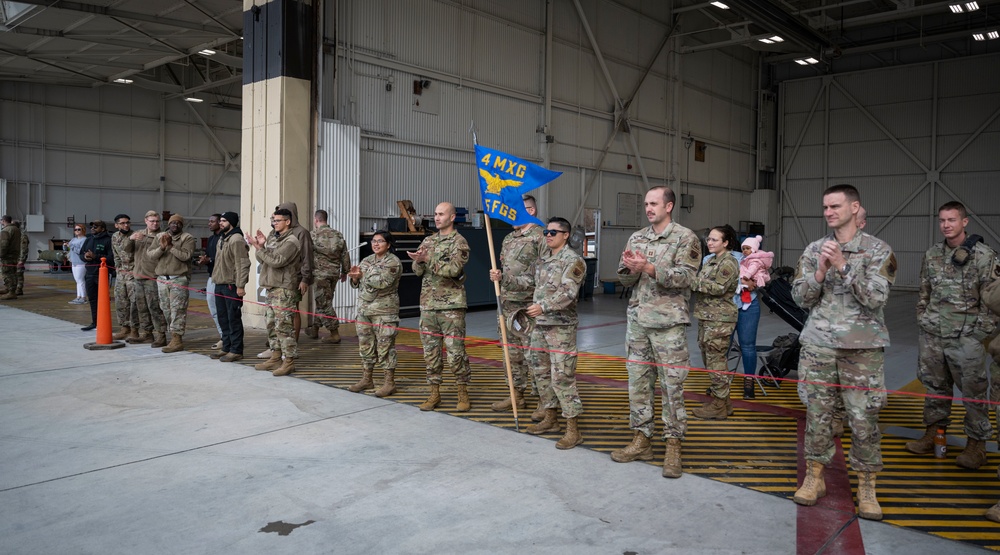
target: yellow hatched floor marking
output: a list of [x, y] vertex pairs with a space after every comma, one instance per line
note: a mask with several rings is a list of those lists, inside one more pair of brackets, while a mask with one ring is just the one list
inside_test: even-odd
[[[885, 470], [878, 476], [878, 489], [885, 522], [1000, 551], [1000, 525], [987, 521], [981, 515], [1000, 498], [1000, 485], [996, 473], [1000, 455], [988, 452], [988, 462], [976, 471], [960, 469], [953, 462], [960, 449], [951, 445], [947, 459], [913, 455], [904, 450], [905, 438], [883, 433], [882, 445]], [[797, 486], [796, 419], [739, 407], [773, 407], [803, 411], [794, 383], [782, 383], [780, 388], [766, 387], [767, 397], [758, 392], [756, 401], [741, 401], [739, 380], [735, 380], [733, 397], [740, 405], [727, 421], [690, 420], [684, 446], [684, 471], [790, 500]], [[585, 448], [607, 453], [628, 443], [632, 434], [628, 427], [627, 374], [623, 358], [581, 353], [578, 362], [579, 389], [585, 412], [579, 420]], [[489, 405], [508, 396], [501, 350], [487, 338], [468, 338], [468, 354], [473, 358], [472, 411], [465, 413], [453, 413], [456, 400], [453, 380], [446, 369], [441, 411], [513, 431], [513, 414], [492, 412]], [[296, 377], [343, 389], [359, 380], [361, 370], [351, 326], [342, 326], [343, 344], [328, 345], [302, 335]], [[66, 304], [75, 292], [74, 282], [29, 274], [25, 296], [10, 304], [22, 309], [82, 324], [89, 323], [89, 306]], [[400, 332], [398, 339], [397, 394], [387, 399], [416, 406], [426, 398], [427, 386], [419, 336], [413, 332]], [[890, 394], [888, 406], [880, 414], [880, 428], [898, 427], [923, 432], [921, 417], [923, 401], [918, 397]], [[212, 339], [185, 338], [186, 349], [206, 355], [215, 339], [204, 300], [192, 300], [187, 326]], [[253, 356], [265, 343], [261, 332], [248, 329], [245, 366], [257, 363]], [[686, 392], [703, 393], [710, 382], [707, 373], [692, 369], [685, 384]], [[529, 424], [536, 397], [529, 397], [526, 408], [518, 412], [521, 431]], [[961, 422], [965, 412], [961, 404], [954, 404], [951, 420]], [[654, 441], [655, 464], [662, 463], [663, 441]], [[851, 448], [849, 431], [842, 440], [845, 453]], [[543, 436], [555, 440], [561, 436], [557, 433]], [[381, 371], [376, 371], [376, 385], [381, 381]], [[905, 389], [919, 391], [919, 387], [909, 384]], [[852, 486], [856, 488], [856, 477], [851, 473]], [[689, 411], [698, 402], [689, 401]], [[658, 420], [657, 437], [663, 424]]]

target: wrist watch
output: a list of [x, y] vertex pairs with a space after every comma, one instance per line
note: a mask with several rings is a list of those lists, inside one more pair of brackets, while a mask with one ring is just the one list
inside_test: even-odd
[[846, 263], [840, 268], [839, 273], [843, 276], [849, 273], [851, 269], [851, 265], [848, 263]]

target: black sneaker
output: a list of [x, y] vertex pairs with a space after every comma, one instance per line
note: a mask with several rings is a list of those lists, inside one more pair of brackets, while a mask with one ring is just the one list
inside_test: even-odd
[[92, 323], [89, 325], [81, 328], [82, 331], [90, 331], [96, 329], [96, 324], [94, 323]]

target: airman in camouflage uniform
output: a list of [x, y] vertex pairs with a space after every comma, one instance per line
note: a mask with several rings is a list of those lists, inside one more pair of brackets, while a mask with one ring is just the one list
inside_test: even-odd
[[576, 420], [583, 411], [582, 401], [578, 395], [575, 375], [577, 359], [577, 329], [578, 325], [577, 302], [581, 285], [586, 275], [586, 265], [582, 257], [567, 245], [571, 229], [570, 223], [564, 218], [550, 218], [545, 234], [546, 248], [542, 250], [535, 269], [535, 286], [532, 303], [527, 309], [527, 315], [534, 318], [536, 323], [531, 333], [529, 359], [545, 413], [541, 421], [527, 427], [526, 431], [534, 435], [560, 431], [556, 408], [561, 407], [563, 417], [567, 419], [567, 433], [555, 444], [558, 449], [570, 449], [583, 442]]
[[835, 453], [833, 425], [837, 397], [842, 397], [852, 432], [850, 464], [859, 473], [858, 506], [860, 518], [880, 520], [883, 516], [875, 494], [875, 474], [883, 469], [878, 422], [879, 412], [886, 402], [884, 379], [884, 348], [890, 344], [883, 309], [896, 273], [897, 263], [891, 247], [879, 239], [860, 230], [855, 222], [861, 199], [856, 189], [849, 185], [836, 185], [823, 192], [824, 215], [833, 233], [808, 245], [800, 258], [792, 292], [795, 303], [811, 311], [800, 336], [801, 348], [799, 375], [806, 383], [808, 397], [805, 448], [807, 476], [793, 498], [797, 504], [812, 505], [825, 494], [824, 470]]
[[146, 228], [136, 232], [129, 237], [134, 244], [133, 253], [137, 309], [139, 315], [140, 331], [137, 339], [126, 338], [127, 343], [149, 343], [151, 332], [154, 337], [151, 347], [155, 348], [165, 346], [166, 322], [159, 301], [158, 287], [155, 278], [155, 260], [150, 259], [147, 253], [156, 243], [156, 238], [160, 231], [160, 214], [154, 210], [148, 210], [144, 217]]
[[674, 207], [675, 193], [667, 187], [654, 187], [647, 192], [645, 199], [646, 216], [652, 225], [636, 232], [629, 238], [619, 264], [618, 275], [623, 286], [633, 288], [628, 307], [626, 337], [630, 411], [629, 424], [634, 433], [632, 443], [612, 453], [612, 459], [618, 462], [653, 459], [651, 439], [655, 430], [655, 412], [653, 404], [658, 375], [662, 394], [663, 439], [668, 443], [662, 472], [665, 477], [677, 478], [682, 474], [681, 441], [686, 433], [687, 417], [683, 395], [683, 383], [687, 376], [690, 362], [685, 328], [690, 324], [689, 301], [693, 284], [702, 258], [700, 242], [691, 230], [672, 221], [671, 214]]
[[256, 370], [269, 370], [276, 376], [283, 376], [295, 371], [294, 359], [298, 357], [297, 344], [294, 334], [293, 315], [300, 297], [299, 290], [301, 266], [301, 244], [291, 228], [292, 214], [289, 209], [281, 208], [275, 211], [272, 217], [273, 232], [266, 237], [259, 229], [253, 237], [248, 238], [248, 243], [256, 249], [255, 256], [260, 265], [259, 285], [267, 290], [267, 305], [265, 314], [270, 354], [269, 359], [255, 366]]
[[24, 276], [30, 243], [25, 224], [20, 221], [16, 220], [12, 223], [21, 231], [20, 246], [16, 276], [16, 295], [23, 295]]
[[128, 238], [131, 234], [130, 217], [124, 214], [119, 214], [115, 219], [115, 226], [118, 232], [113, 234], [111, 240], [113, 253], [116, 264], [117, 276], [115, 282], [114, 293], [117, 318], [121, 329], [112, 339], [118, 340], [130, 338], [137, 339], [140, 324], [136, 299], [136, 285], [134, 273], [134, 253], [135, 243]]
[[707, 244], [711, 254], [703, 265], [692, 286], [692, 290], [697, 293], [694, 305], [694, 315], [699, 321], [698, 341], [705, 367], [710, 371], [711, 387], [711, 400], [702, 406], [691, 411], [696, 418], [725, 420], [733, 411], [730, 395], [730, 387], [733, 377], [729, 370], [726, 356], [738, 317], [736, 304], [732, 301], [739, 281], [739, 265], [731, 250], [737, 243], [736, 233], [730, 225], [712, 228], [707, 239]]
[[399, 302], [398, 287], [402, 272], [402, 264], [396, 255], [390, 252], [391, 238], [387, 232], [376, 231], [370, 241], [374, 254], [365, 258], [358, 267], [351, 268], [349, 275], [351, 287], [359, 289], [356, 326], [363, 371], [362, 380], [349, 388], [353, 393], [374, 387], [372, 376], [374, 368], [380, 361], [385, 373], [382, 387], [374, 394], [379, 397], [386, 397], [396, 391], [394, 377], [397, 361], [395, 345], [399, 321]]
[[432, 410], [440, 404], [440, 388], [443, 366], [441, 348], [443, 342], [446, 347], [449, 365], [456, 378], [458, 401], [455, 410], [461, 412], [470, 410], [471, 406], [468, 396], [467, 385], [470, 381], [471, 371], [465, 348], [466, 322], [466, 300], [464, 267], [469, 259], [469, 244], [454, 228], [455, 208], [451, 203], [444, 202], [436, 206], [434, 218], [438, 233], [424, 239], [417, 251], [406, 253], [414, 261], [412, 265], [415, 274], [422, 278], [420, 301], [420, 329], [428, 381], [431, 391], [429, 397], [419, 408], [426, 411]]
[[192, 269], [195, 238], [191, 234], [183, 231], [184, 219], [178, 214], [173, 214], [168, 221], [168, 231], [160, 233], [157, 237], [157, 241], [147, 253], [148, 258], [156, 262], [155, 269], [160, 303], [171, 337], [170, 343], [162, 349], [165, 354], [183, 350], [182, 338], [186, 330], [186, 319], [190, 293], [189, 283]]
[[317, 210], [314, 215], [314, 228], [310, 233], [313, 246], [313, 273], [315, 289], [316, 309], [320, 317], [306, 330], [309, 337], [318, 338], [318, 330], [321, 325], [331, 333], [325, 342], [340, 343], [339, 327], [340, 323], [333, 305], [333, 298], [338, 280], [344, 282], [347, 278], [347, 273], [351, 266], [350, 256], [343, 235], [327, 225], [328, 213], [324, 210]]
[[[969, 222], [965, 206], [958, 202], [949, 202], [939, 209], [939, 226], [945, 239], [926, 250], [921, 269], [921, 284], [917, 309], [917, 319], [920, 326], [919, 341], [918, 377], [929, 393], [943, 398], [925, 397], [923, 415], [926, 432], [921, 439], [906, 443], [906, 450], [919, 454], [933, 453], [936, 430], [949, 425], [952, 405], [950, 397], [956, 384], [965, 398], [988, 401], [989, 378], [987, 374], [988, 360], [982, 341], [996, 330], [996, 317], [981, 300], [981, 290], [1000, 274], [996, 255], [991, 248], [968, 237], [965, 229]], [[964, 402], [966, 411], [964, 431], [969, 438], [965, 449], [955, 461], [958, 466], [975, 470], [986, 462], [985, 444], [992, 436], [989, 404]]]
[[[530, 223], [517, 226], [503, 239], [500, 257], [501, 269], [490, 271], [491, 280], [500, 282], [501, 325], [507, 325], [507, 317], [520, 309], [525, 309], [532, 303], [535, 287], [535, 266], [544, 243], [542, 228]], [[515, 399], [508, 398], [490, 405], [494, 411], [509, 411], [515, 401], [519, 409], [524, 407], [523, 395], [528, 386], [533, 384], [532, 370], [526, 362], [526, 348], [530, 343], [530, 338], [515, 334], [508, 328], [507, 333], [508, 349]], [[535, 199], [529, 195], [524, 200], [525, 208], [529, 215], [535, 216], [536, 210]], [[538, 406], [531, 418], [535, 421], [540, 421], [544, 416], [543, 402], [540, 397]]]
[[2, 275], [5, 293], [0, 299], [5, 300], [16, 300], [16, 268], [20, 251], [20, 230], [12, 224], [13, 220], [10, 216], [4, 215], [0, 224], [0, 259], [0, 275]]

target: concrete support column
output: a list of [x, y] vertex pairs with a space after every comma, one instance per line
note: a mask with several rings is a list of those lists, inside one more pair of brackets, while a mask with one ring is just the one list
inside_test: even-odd
[[[316, 42], [313, 0], [244, 0], [244, 60], [240, 226], [246, 234], [254, 234], [259, 229], [266, 234], [270, 232], [270, 217], [279, 202], [297, 203], [299, 224], [311, 229], [312, 202], [315, 187], [313, 165], [314, 139], [313, 126], [312, 86], [316, 65]], [[264, 302], [263, 293], [256, 280], [258, 266], [251, 248], [251, 273], [246, 300]], [[263, 307], [247, 303], [244, 310], [247, 326], [263, 327]]]

